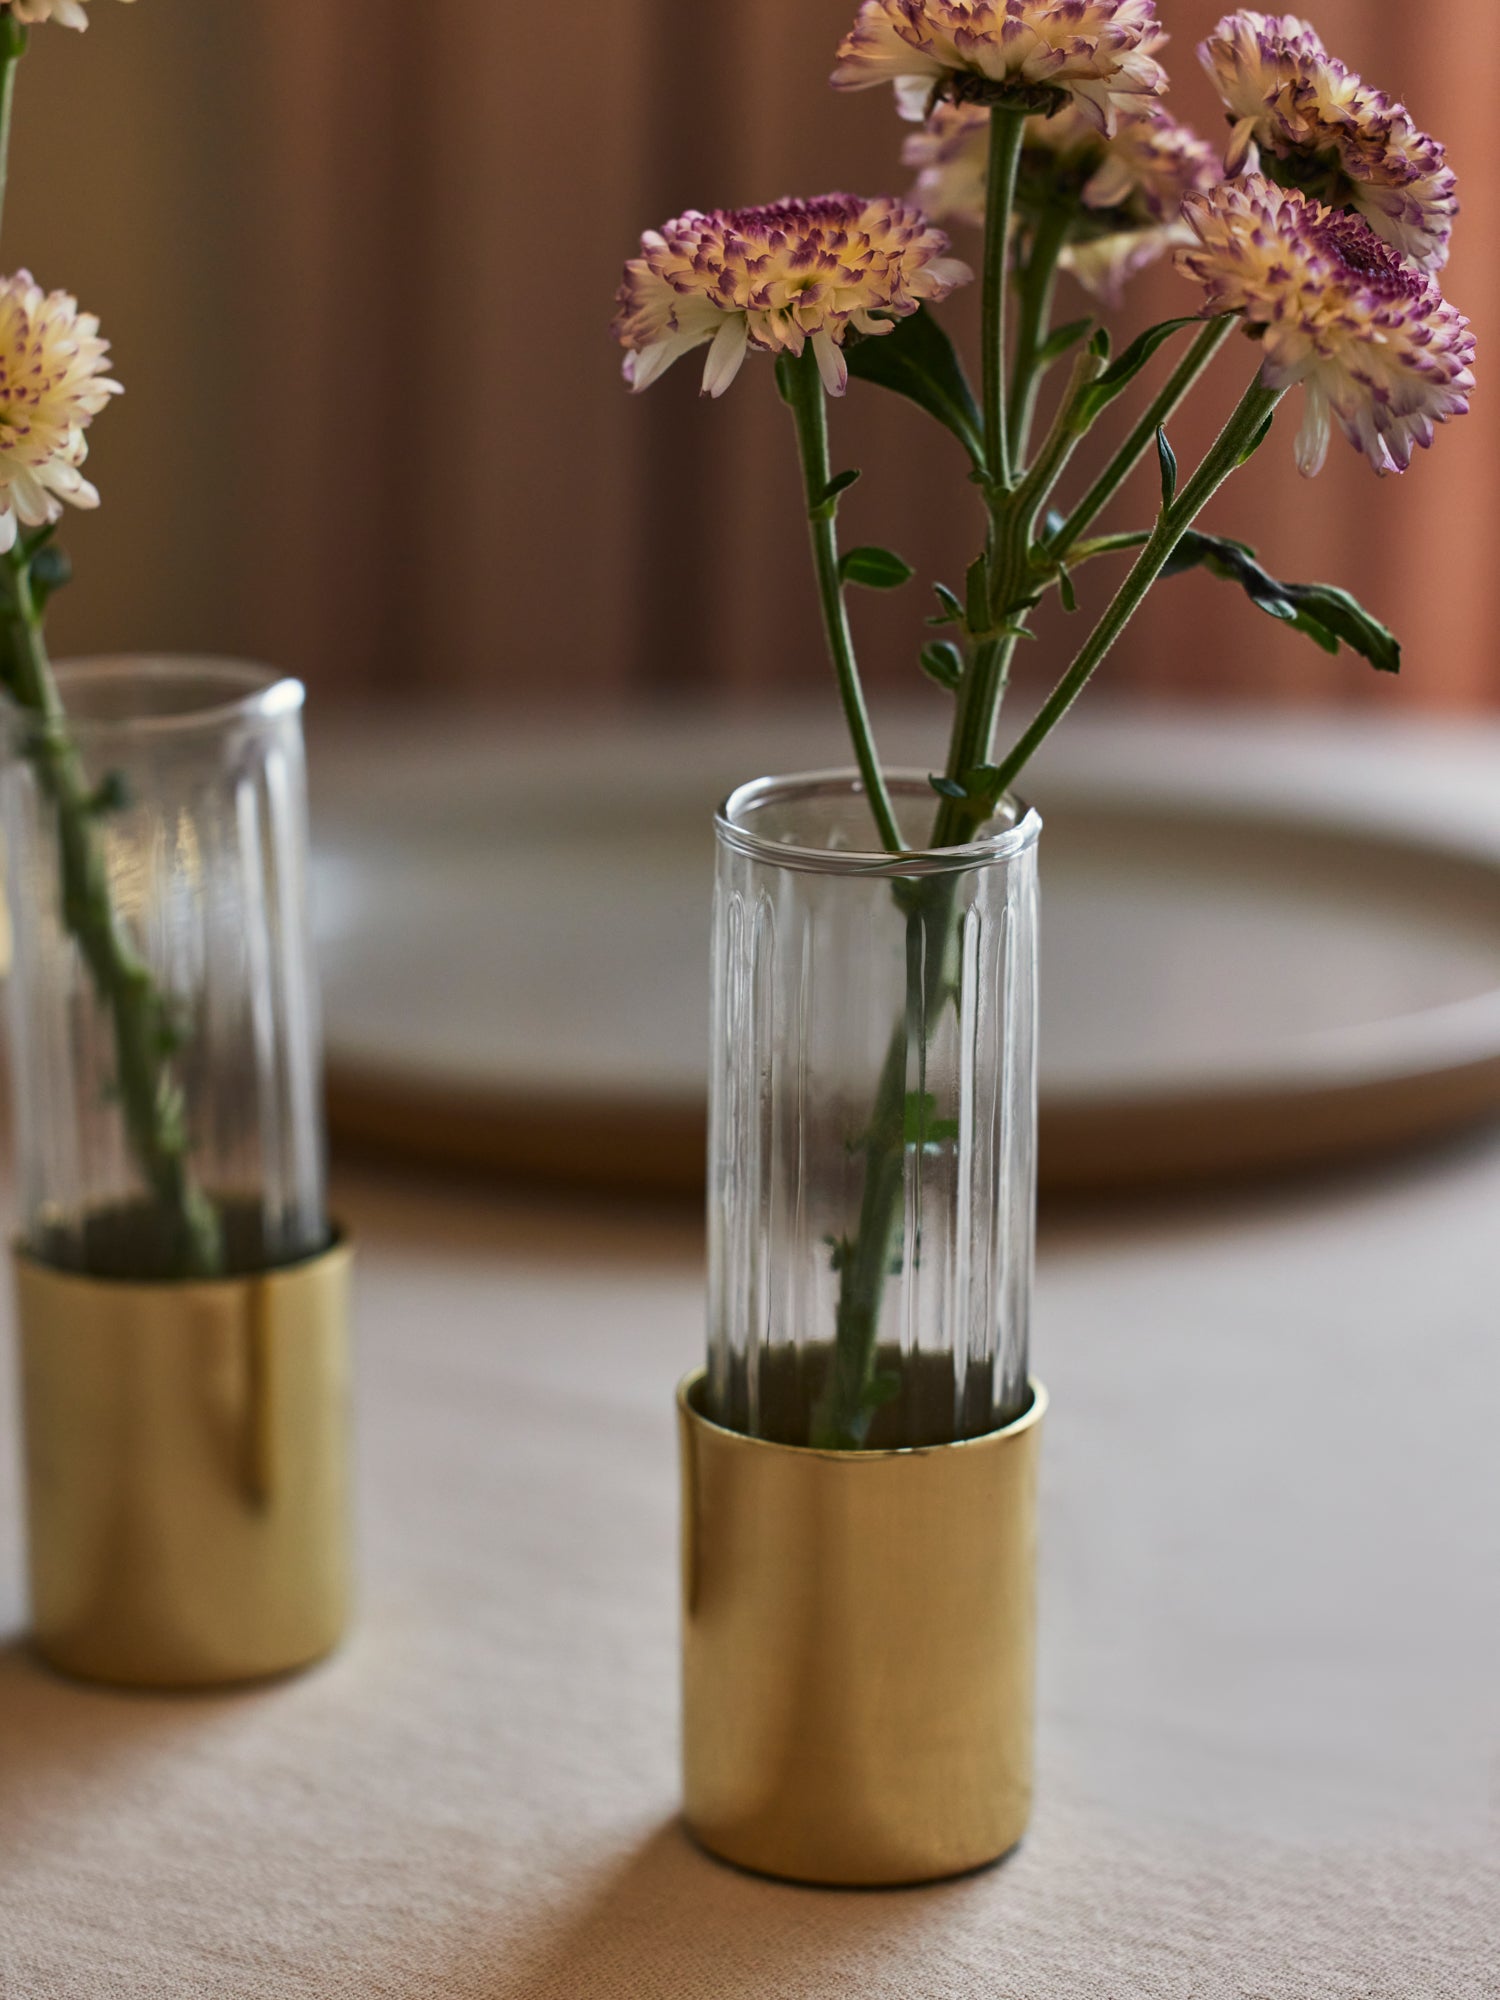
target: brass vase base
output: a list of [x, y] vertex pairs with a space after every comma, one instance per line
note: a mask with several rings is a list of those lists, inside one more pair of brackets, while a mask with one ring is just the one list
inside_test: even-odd
[[1023, 1837], [1031, 1806], [1035, 1613], [1036, 1475], [1046, 1392], [1035, 1383], [1028, 1411], [1005, 1429], [961, 1443], [905, 1450], [825, 1451], [767, 1443], [720, 1428], [703, 1414], [703, 1375], [685, 1381], [678, 1395], [683, 1477], [684, 1818], [700, 1844], [719, 1857], [756, 1872], [807, 1883], [848, 1886], [907, 1885], [960, 1874], [997, 1860]]
[[263, 1678], [309, 1664], [333, 1649], [345, 1627], [348, 1598], [347, 1453], [349, 1246], [340, 1239], [327, 1252], [293, 1267], [218, 1281], [162, 1283], [101, 1280], [57, 1271], [16, 1252], [34, 1644], [48, 1663], [69, 1676], [136, 1687], [200, 1688]]

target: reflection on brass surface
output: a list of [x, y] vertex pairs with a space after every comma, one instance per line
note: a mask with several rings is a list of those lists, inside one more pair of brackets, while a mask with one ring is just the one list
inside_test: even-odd
[[1035, 1384], [1030, 1408], [1006, 1429], [963, 1443], [903, 1451], [824, 1452], [767, 1443], [721, 1429], [701, 1415], [702, 1376], [694, 1376], [678, 1392], [683, 1478], [684, 1762], [686, 1822], [707, 1849], [748, 1869], [802, 1881], [856, 1886], [909, 1883], [952, 1875], [997, 1859], [1022, 1837], [1031, 1803], [1037, 1457], [1046, 1392]]
[[15, 1257], [22, 1365], [33, 1633], [38, 1649], [52, 1665], [75, 1676], [137, 1686], [206, 1686], [267, 1676], [307, 1664], [335, 1646], [346, 1623], [348, 1590], [347, 1453], [349, 1246], [340, 1242], [316, 1259], [251, 1278], [168, 1284], [103, 1281], [55, 1271], [18, 1252]]

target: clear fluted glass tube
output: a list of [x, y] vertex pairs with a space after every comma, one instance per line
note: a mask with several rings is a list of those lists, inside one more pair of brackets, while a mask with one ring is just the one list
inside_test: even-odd
[[869, 808], [853, 772], [764, 780], [736, 791], [717, 817], [709, 1163], [709, 1409], [722, 1425], [782, 1443], [841, 1448], [938, 1444], [988, 1433], [1026, 1408], [1035, 1197], [1038, 816], [1019, 805], [1003, 813], [966, 848], [921, 851], [936, 803], [925, 774], [897, 773], [889, 782], [910, 852], [897, 858], [872, 851]]
[[[103, 1277], [165, 1278], [230, 1274], [293, 1262], [327, 1245], [320, 1029], [307, 893], [307, 819], [300, 683], [217, 661], [124, 659], [80, 663], [57, 670], [66, 721], [44, 724], [12, 707], [6, 714], [3, 809], [11, 931], [10, 1048], [22, 1242], [42, 1262]], [[184, 1182], [218, 1234], [213, 1258], [182, 1269], [158, 1175], [139, 1139], [142, 1095]], [[136, 1090], [123, 1088], [119, 992], [147, 979], [163, 1003], [158, 1050], [136, 1048]], [[78, 884], [91, 881], [117, 942], [114, 1004], [79, 944]], [[60, 802], [59, 758], [67, 758], [67, 785], [85, 785], [95, 802], [85, 820]]]

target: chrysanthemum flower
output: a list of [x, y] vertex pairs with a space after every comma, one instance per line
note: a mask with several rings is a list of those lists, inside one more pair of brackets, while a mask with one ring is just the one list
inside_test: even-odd
[[29, 26], [54, 21], [60, 25], [82, 31], [88, 27], [85, 0], [0, 0], [20, 23]]
[[[1061, 262], [1088, 291], [1110, 305], [1118, 304], [1127, 278], [1192, 236], [1180, 218], [1185, 194], [1215, 185], [1221, 177], [1213, 149], [1156, 104], [1120, 114], [1114, 135], [1107, 138], [1078, 106], [1070, 104], [1052, 116], [1030, 118], [1025, 131], [1017, 198], [1024, 216], [1059, 201], [1076, 205], [1078, 214]], [[985, 214], [989, 141], [989, 115], [981, 105], [938, 104], [922, 130], [910, 136], [902, 153], [905, 163], [920, 170], [911, 198], [937, 221], [953, 219], [982, 228]]]
[[63, 292], [44, 294], [27, 271], [0, 281], [0, 552], [15, 546], [19, 522], [33, 527], [61, 518], [63, 501], [81, 508], [97, 507], [100, 495], [78, 470], [87, 456], [86, 428], [121, 386], [105, 376], [109, 344], [100, 338], [97, 317], [79, 313], [76, 300]]
[[885, 196], [869, 200], [843, 193], [805, 201], [784, 200], [759, 208], [686, 214], [642, 238], [642, 256], [627, 263], [611, 331], [627, 350], [622, 369], [633, 390], [643, 390], [687, 351], [709, 344], [702, 391], [717, 398], [734, 380], [749, 347], [799, 355], [810, 339], [828, 393], [842, 394], [848, 373], [841, 349], [849, 329], [879, 336], [926, 300], [938, 300], [973, 276], [967, 265], [945, 255], [949, 238], [917, 210]]
[[1198, 52], [1231, 116], [1233, 129], [1225, 167], [1230, 174], [1257, 169], [1336, 208], [1354, 208], [1396, 250], [1431, 271], [1444, 265], [1457, 204], [1455, 178], [1440, 143], [1418, 129], [1403, 105], [1364, 84], [1359, 76], [1329, 54], [1315, 31], [1299, 17], [1243, 10], [1225, 17]]
[[1414, 447], [1431, 445], [1435, 424], [1467, 412], [1475, 345], [1467, 320], [1445, 301], [1432, 278], [1399, 257], [1363, 219], [1253, 176], [1187, 199], [1183, 209], [1198, 242], [1179, 253], [1180, 268], [1206, 286], [1208, 313], [1239, 313], [1262, 344], [1262, 378], [1269, 388], [1306, 387], [1306, 410], [1296, 447], [1297, 466], [1308, 477], [1322, 469], [1332, 417], [1379, 473], [1406, 470]]
[[1071, 97], [1103, 132], [1112, 129], [1118, 108], [1163, 89], [1166, 75], [1152, 53], [1162, 40], [1153, 0], [862, 0], [857, 19], [839, 49], [833, 87], [853, 91], [893, 81], [903, 116], [920, 121], [935, 98], [989, 102], [999, 98], [1030, 100], [1023, 108], [1054, 110]]

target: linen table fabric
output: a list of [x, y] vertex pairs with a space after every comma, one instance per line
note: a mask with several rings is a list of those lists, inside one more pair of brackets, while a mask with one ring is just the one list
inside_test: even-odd
[[696, 1217], [574, 1211], [362, 1181], [344, 1186], [340, 1207], [361, 1236], [362, 1617], [346, 1650], [309, 1676], [227, 1696], [173, 1700], [70, 1687], [25, 1653], [13, 1410], [0, 1430], [0, 1993], [7, 2000], [816, 2000], [1475, 2000], [1500, 1994], [1500, 1817], [1496, 1802], [1500, 1531], [1495, 1450], [1500, 1144], [1485, 1143], [1372, 1179], [1067, 1219], [1043, 1228], [1039, 1362], [1054, 1397], [1044, 1455], [1039, 1799], [1031, 1836], [1002, 1867], [939, 1887], [881, 1895], [804, 1890], [740, 1876], [697, 1853], [677, 1827], [674, 1382], [699, 1356], [703, 1292]]

